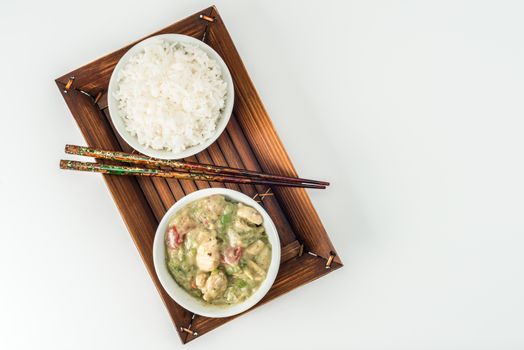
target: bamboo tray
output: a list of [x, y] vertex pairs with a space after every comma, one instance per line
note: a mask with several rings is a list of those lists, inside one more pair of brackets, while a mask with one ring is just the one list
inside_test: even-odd
[[[261, 202], [274, 221], [280, 236], [282, 247], [281, 265], [276, 281], [268, 293], [257, 306], [261, 305], [291, 290], [343, 266], [305, 190], [293, 188], [213, 183], [159, 178], [146, 178], [103, 175], [106, 183], [148, 270], [175, 325], [182, 342], [186, 343], [218, 327], [233, 318], [209, 318], [193, 314], [176, 304], [163, 289], [155, 273], [152, 256], [152, 244], [158, 222], [169, 207], [185, 195], [199, 189], [210, 187], [226, 187], [243, 192]], [[216, 50], [227, 64], [233, 78], [235, 87], [235, 102], [233, 114], [226, 130], [217, 141], [204, 151], [186, 160], [223, 165], [292, 176], [297, 174], [252, 83], [227, 30], [215, 7], [209, 7], [151, 35], [173, 33], [189, 35], [204, 41]], [[89, 146], [131, 152], [131, 148], [117, 134], [111, 125], [107, 105], [107, 89], [111, 73], [121, 56], [135, 43], [127, 46], [56, 79], [58, 87]]]

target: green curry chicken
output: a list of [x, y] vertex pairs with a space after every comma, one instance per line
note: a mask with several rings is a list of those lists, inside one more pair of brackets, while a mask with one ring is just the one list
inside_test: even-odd
[[251, 296], [259, 287], [266, 277], [271, 260], [271, 246], [264, 228], [262, 216], [252, 207], [230, 201], [221, 195], [212, 195], [190, 203], [177, 212], [170, 221], [165, 236], [167, 267], [176, 282], [190, 294], [211, 304], [224, 305], [239, 303]]

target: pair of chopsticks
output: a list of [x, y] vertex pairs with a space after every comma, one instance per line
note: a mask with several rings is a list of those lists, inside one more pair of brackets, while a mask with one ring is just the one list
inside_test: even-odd
[[143, 155], [104, 150], [74, 145], [66, 145], [65, 150], [67, 154], [91, 157], [125, 163], [135, 164], [139, 166], [117, 165], [67, 160], [60, 160], [60, 169], [94, 172], [116, 175], [152, 176], [177, 179], [210, 181], [228, 183], [276, 185], [280, 186], [325, 189], [329, 182], [271, 174], [243, 169], [175, 160], [168, 160], [152, 158]]

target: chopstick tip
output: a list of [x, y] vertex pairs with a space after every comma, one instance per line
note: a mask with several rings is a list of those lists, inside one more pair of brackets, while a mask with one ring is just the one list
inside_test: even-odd
[[77, 149], [78, 151], [79, 146], [68, 144], [66, 144], [65, 147], [65, 153], [72, 154], [74, 154]]
[[61, 159], [59, 165], [60, 169], [67, 169], [68, 167], [68, 161]]

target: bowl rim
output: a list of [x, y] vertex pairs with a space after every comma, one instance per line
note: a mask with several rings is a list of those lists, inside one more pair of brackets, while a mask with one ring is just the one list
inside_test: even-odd
[[[107, 95], [109, 116], [117, 132], [132, 148], [141, 153], [151, 157], [162, 159], [180, 159], [192, 156], [202, 151], [211, 145], [224, 131], [231, 117], [235, 98], [233, 80], [230, 72], [226, 64], [220, 55], [209, 45], [193, 37], [181, 34], [175, 34], [169, 33], [151, 36], [135, 44], [120, 58], [111, 75], [109, 82]], [[175, 152], [163, 150], [156, 150], [152, 148], [142, 146], [138, 141], [136, 137], [131, 135], [126, 129], [123, 119], [120, 115], [118, 108], [117, 101], [114, 95], [117, 88], [117, 76], [121, 70], [131, 57], [141, 50], [150, 43], [157, 40], [164, 40], [172, 42], [178, 42], [194, 44], [206, 52], [209, 56], [217, 61], [222, 70], [223, 78], [227, 84], [227, 95], [224, 108], [219, 118], [214, 134], [208, 139], [202, 143], [188, 148], [181, 152]]]
[[[272, 286], [279, 271], [281, 254], [280, 239], [274, 223], [265, 209], [254, 200], [248, 196], [240, 192], [234, 190], [223, 188], [210, 188], [198, 190], [183, 197], [167, 210], [160, 222], [155, 233], [153, 245], [153, 259], [155, 272], [163, 288], [172, 299], [181, 306], [193, 313], [204, 316], [217, 318], [233, 316], [243, 312], [253, 307], [265, 296]], [[192, 296], [176, 283], [167, 268], [165, 261], [165, 252], [164, 239], [165, 231], [170, 218], [179, 210], [186, 205], [198, 199], [215, 194], [221, 194], [235, 201], [240, 202], [253, 207], [263, 216], [265, 229], [272, 246], [272, 253], [271, 262], [265, 279], [256, 292], [243, 302], [227, 306], [220, 306], [208, 304]]]

